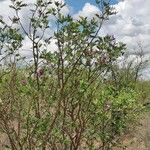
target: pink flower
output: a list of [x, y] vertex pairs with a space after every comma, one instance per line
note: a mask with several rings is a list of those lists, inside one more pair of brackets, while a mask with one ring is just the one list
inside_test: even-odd
[[36, 72], [37, 76], [40, 77], [44, 74], [44, 69], [42, 68], [38, 68]]
[[26, 85], [27, 84], [27, 80], [23, 79], [22, 78], [21, 83], [22, 85]]

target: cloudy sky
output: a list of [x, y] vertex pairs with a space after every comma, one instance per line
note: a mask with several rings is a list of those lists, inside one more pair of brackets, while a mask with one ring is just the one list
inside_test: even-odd
[[[100, 33], [102, 35], [109, 34], [113, 34], [116, 38], [118, 40], [123, 42], [127, 44], [128, 50], [130, 53], [130, 55], [134, 57], [134, 55], [138, 48], [136, 43], [141, 43], [145, 54], [146, 58], [149, 58], [150, 54], [150, 4], [150, 0], [111, 0], [111, 4], [116, 8], [117, 14], [112, 17], [104, 24], [102, 29]], [[77, 16], [81, 15], [85, 16], [90, 17], [98, 11], [98, 9], [96, 5], [95, 4], [95, 0], [64, 0], [62, 1], [66, 1], [67, 5], [65, 9], [64, 8], [64, 13], [70, 13], [76, 17]], [[0, 0], [0, 15], [4, 17], [7, 22], [8, 20], [7, 16], [11, 16], [12, 12], [9, 8], [10, 0]], [[150, 71], [149, 67], [147, 67], [144, 73], [146, 78], [150, 78], [149, 71]], [[22, 18], [27, 15], [27, 11], [23, 11], [22, 14]], [[31, 2], [36, 0], [23, 0], [26, 2]], [[28, 57], [30, 56], [29, 52], [24, 52]], [[25, 44], [26, 46], [28, 42], [26, 39]], [[25, 19], [23, 23], [26, 23]]]
[[[91, 3], [89, 4], [95, 5], [95, 0], [66, 0], [66, 3], [70, 6], [72, 6], [73, 11], [78, 11], [82, 9], [86, 3]], [[111, 4], [115, 4], [119, 1], [117, 0], [111, 0], [110, 2]]]

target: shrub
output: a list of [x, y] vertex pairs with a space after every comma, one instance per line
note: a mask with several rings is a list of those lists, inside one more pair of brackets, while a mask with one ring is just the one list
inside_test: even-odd
[[[112, 8], [105, 2], [101, 3], [102, 9], [100, 14], [96, 14], [93, 18], [89, 20], [85, 17], [81, 17], [76, 21], [71, 15], [62, 15], [61, 10], [65, 5], [56, 1], [53, 8], [51, 1], [44, 1], [38, 0], [34, 5], [34, 9], [31, 10], [32, 16], [29, 25], [29, 33], [22, 25], [19, 14], [20, 10], [29, 6], [21, 1], [15, 0], [10, 7], [15, 10], [16, 14], [12, 21], [12, 26], [7, 25], [2, 19], [1, 22], [0, 33], [1, 46], [7, 55], [3, 58], [11, 60], [0, 73], [1, 80], [0, 95], [0, 126], [1, 132], [7, 134], [10, 145], [6, 145], [13, 150], [22, 149], [65, 149], [76, 150], [80, 148], [87, 149], [111, 149], [118, 141], [128, 127], [128, 125], [137, 115], [136, 111], [140, 106], [137, 100], [137, 93], [131, 85], [127, 87], [119, 83], [119, 90], [114, 78], [110, 80], [109, 75], [112, 75], [112, 68], [118, 57], [122, 56], [125, 49], [125, 44], [117, 42], [113, 36], [107, 35], [103, 37], [98, 36], [103, 22], [109, 18], [109, 16], [114, 14]], [[24, 65], [20, 68], [16, 67], [22, 58], [19, 53], [22, 47], [22, 43], [24, 39], [24, 34], [32, 41], [33, 63], [29, 66]], [[54, 16], [56, 19], [57, 30], [52, 37], [44, 38], [45, 30], [48, 28], [49, 16]], [[46, 47], [51, 43], [51, 38], [56, 40], [58, 50], [51, 51], [47, 51]], [[43, 35], [37, 35], [40, 30]], [[97, 5], [101, 6], [98, 0]], [[41, 68], [41, 59], [43, 63]], [[21, 28], [24, 33], [20, 32]]]

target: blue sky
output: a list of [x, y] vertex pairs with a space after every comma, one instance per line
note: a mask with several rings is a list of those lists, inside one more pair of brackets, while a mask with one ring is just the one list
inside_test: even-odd
[[[95, 0], [66, 0], [66, 3], [70, 5], [68, 6], [70, 6], [74, 9], [72, 10], [75, 11], [81, 10], [85, 3], [88, 3], [96, 5], [95, 4]], [[118, 0], [110, 0], [111, 2], [111, 4], [116, 4]]]

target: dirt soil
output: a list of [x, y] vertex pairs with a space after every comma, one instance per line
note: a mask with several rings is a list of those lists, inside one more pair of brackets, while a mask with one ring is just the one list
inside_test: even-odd
[[128, 135], [122, 143], [122, 146], [120, 148], [116, 148], [113, 150], [150, 150], [150, 111], [149, 113], [145, 113], [140, 121], [140, 127], [139, 125], [135, 131], [134, 130], [132, 135]]
[[[121, 143], [120, 147], [115, 148], [112, 150], [150, 150], [150, 112], [148, 113], [147, 113], [141, 117], [142, 119], [140, 121], [140, 126], [137, 127], [136, 131], [134, 131], [132, 135], [127, 135], [122, 142], [122, 145]], [[9, 145], [8, 139], [6, 135], [5, 134], [1, 134], [0, 137], [0, 150], [10, 150], [8, 149], [3, 145]]]

